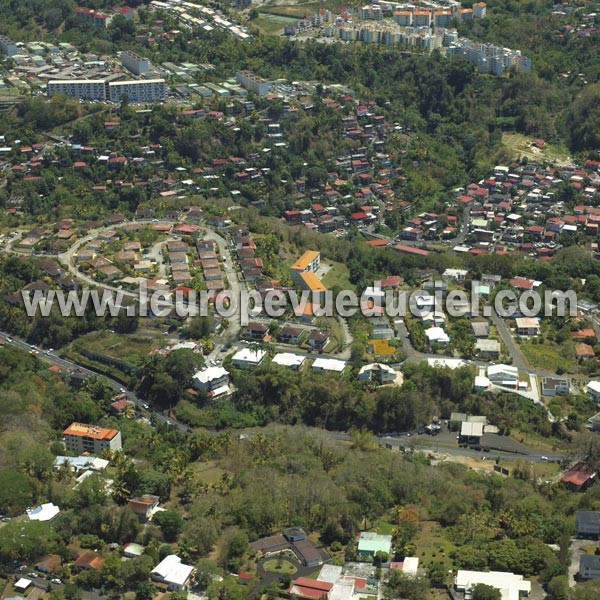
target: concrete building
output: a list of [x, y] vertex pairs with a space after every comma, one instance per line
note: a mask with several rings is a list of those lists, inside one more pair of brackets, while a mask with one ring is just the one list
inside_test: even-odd
[[229, 392], [229, 372], [225, 369], [216, 365], [215, 367], [209, 367], [195, 373], [193, 377], [193, 381], [192, 385], [196, 389], [207, 393], [213, 397]]
[[187, 590], [194, 571], [194, 567], [182, 563], [180, 558], [176, 555], [169, 555], [162, 560], [151, 572], [151, 578], [154, 582], [166, 585], [169, 591], [183, 591]]
[[105, 101], [107, 98], [107, 92], [105, 80], [82, 80], [72, 79], [70, 80], [64, 80], [48, 81], [47, 86], [47, 95], [51, 97], [58, 94], [63, 94], [71, 98]]
[[470, 590], [478, 584], [483, 584], [494, 588], [500, 591], [502, 600], [519, 600], [520, 596], [529, 594], [531, 590], [531, 583], [524, 580], [522, 575], [517, 575], [510, 572], [504, 572], [494, 571], [484, 572], [464, 570], [458, 570], [455, 580], [456, 591], [465, 593], [465, 599], [470, 598]]
[[518, 368], [509, 365], [499, 364], [497, 365], [490, 365], [487, 369], [487, 376], [491, 383], [494, 384], [509, 387], [516, 387], [518, 384]]
[[38, 506], [32, 509], [27, 511], [28, 518], [32, 521], [48, 522], [55, 518], [60, 512], [60, 508], [52, 503], [46, 503]]
[[108, 87], [108, 99], [113, 102], [120, 102], [125, 95], [130, 102], [146, 102], [165, 101], [167, 89], [165, 79], [152, 79], [150, 80], [128, 81], [109, 82]]
[[282, 366], [289, 368], [293, 370], [300, 370], [304, 364], [305, 360], [305, 356], [292, 353], [278, 353], [273, 357], [272, 363], [277, 365]]
[[263, 361], [266, 356], [266, 351], [261, 349], [241, 348], [232, 358], [232, 363], [236, 368], [243, 369], [250, 369], [259, 366]]
[[372, 363], [364, 366], [359, 370], [358, 379], [360, 380], [377, 382], [381, 384], [388, 383], [392, 383], [396, 381], [397, 373], [391, 366], [380, 363]]
[[326, 358], [317, 358], [313, 363], [312, 370], [316, 372], [327, 372], [342, 373], [346, 366], [346, 362], [342, 360]]
[[0, 36], [0, 49], [3, 55], [9, 57], [17, 55], [19, 52], [17, 45], [9, 38], [5, 36]]
[[290, 267], [291, 275], [293, 281], [301, 284], [302, 281], [301, 274], [310, 272], [315, 273], [320, 268], [320, 252], [316, 251], [307, 251]]
[[593, 399], [598, 402], [600, 402], [600, 381], [590, 381], [585, 388], [586, 393]]
[[378, 552], [385, 552], [388, 556], [391, 556], [392, 546], [392, 535], [382, 535], [372, 532], [361, 532], [358, 543], [358, 555], [364, 557], [368, 556], [373, 557]]
[[148, 59], [140, 56], [132, 51], [127, 50], [121, 52], [120, 58], [123, 66], [136, 75], [140, 75], [144, 73], [148, 72], [150, 64]]
[[549, 396], [553, 396], [570, 393], [571, 385], [570, 380], [566, 378], [550, 377], [544, 377], [542, 380], [542, 395]]
[[245, 89], [258, 95], [267, 95], [270, 93], [271, 83], [257, 76], [252, 71], [244, 70], [236, 72], [236, 82]]
[[115, 429], [107, 429], [92, 425], [73, 422], [63, 433], [66, 448], [70, 453], [81, 454], [87, 453], [94, 454], [99, 454], [106, 449], [113, 451], [119, 451], [122, 447], [121, 432]]

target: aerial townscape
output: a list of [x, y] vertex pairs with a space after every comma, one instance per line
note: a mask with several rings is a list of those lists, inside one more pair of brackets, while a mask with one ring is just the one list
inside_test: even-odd
[[357, 2], [273, 0], [0, 0], [0, 600], [600, 600], [600, 163], [600, 0], [513, 1], [427, 0]]

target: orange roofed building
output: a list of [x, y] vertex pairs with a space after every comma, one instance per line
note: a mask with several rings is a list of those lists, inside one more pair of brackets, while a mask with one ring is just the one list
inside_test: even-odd
[[63, 433], [66, 447], [69, 452], [81, 455], [85, 453], [92, 454], [100, 454], [103, 450], [108, 449], [112, 451], [118, 451], [122, 449], [121, 432], [115, 429], [107, 429], [92, 425], [73, 422]]

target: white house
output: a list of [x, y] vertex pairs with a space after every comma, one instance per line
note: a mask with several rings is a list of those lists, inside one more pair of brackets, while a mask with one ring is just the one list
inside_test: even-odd
[[229, 392], [229, 372], [225, 369], [219, 366], [213, 366], [194, 373], [192, 386], [196, 389], [208, 393], [213, 397], [221, 395]]
[[475, 377], [474, 386], [474, 390], [477, 391], [481, 391], [486, 390], [488, 389], [490, 385], [490, 381], [487, 377], [479, 375]]
[[186, 565], [182, 563], [180, 558], [176, 555], [167, 555], [151, 572], [151, 579], [158, 583], [166, 584], [169, 591], [182, 591], [187, 590], [188, 585], [194, 570], [193, 566]]
[[25, 578], [20, 578], [16, 583], [15, 581], [14, 588], [15, 590], [22, 593], [26, 591], [32, 583], [33, 582], [29, 579]]
[[502, 364], [488, 366], [487, 373], [488, 378], [492, 384], [501, 385], [507, 387], [516, 387], [518, 384], [518, 369], [513, 366]]
[[416, 577], [418, 573], [419, 559], [418, 557], [412, 557], [408, 556], [404, 558], [402, 568], [402, 572], [406, 574], [407, 576], [412, 577]]
[[27, 511], [28, 516], [30, 520], [35, 521], [49, 521], [53, 519], [58, 515], [60, 511], [59, 507], [51, 503], [46, 503], [40, 505], [33, 509]]
[[272, 362], [274, 364], [290, 368], [294, 370], [300, 370], [304, 364], [305, 360], [305, 356], [292, 353], [278, 353], [273, 357]]
[[468, 270], [457, 269], [453, 269], [447, 268], [442, 274], [442, 279], [445, 281], [449, 281], [454, 280], [458, 282], [463, 282], [468, 274]]
[[476, 585], [481, 583], [492, 587], [500, 591], [502, 600], [518, 600], [521, 595], [528, 595], [531, 590], [531, 583], [523, 579], [523, 575], [517, 575], [510, 572], [504, 572], [494, 571], [484, 572], [464, 570], [458, 570], [455, 580], [456, 591], [465, 593], [465, 599], [470, 597], [469, 591]]
[[232, 358], [232, 363], [236, 368], [243, 369], [247, 369], [254, 368], [260, 365], [266, 356], [266, 351], [261, 349], [241, 348]]
[[590, 397], [596, 401], [600, 403], [600, 381], [590, 381], [585, 388], [585, 390]]
[[346, 362], [341, 360], [336, 359], [324, 358], [317, 358], [313, 363], [312, 367], [313, 371], [318, 372], [331, 372], [342, 373], [346, 366]]
[[382, 384], [396, 381], [397, 373], [391, 366], [380, 363], [372, 363], [362, 367], [359, 372], [358, 377], [359, 380], [372, 381], [376, 381]]
[[443, 328], [436, 326], [426, 330], [425, 333], [428, 339], [430, 346], [433, 345], [444, 346], [448, 344], [450, 340], [449, 336], [446, 333]]

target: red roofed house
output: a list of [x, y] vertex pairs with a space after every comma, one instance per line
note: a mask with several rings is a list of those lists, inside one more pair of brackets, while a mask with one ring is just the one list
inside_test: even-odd
[[561, 476], [561, 481], [570, 491], [583, 491], [595, 482], [597, 473], [590, 467], [581, 462], [579, 462]]
[[293, 582], [289, 592], [294, 595], [303, 598], [319, 600], [328, 598], [328, 595], [334, 584], [329, 582], [319, 581], [303, 577], [299, 577]]
[[509, 280], [509, 286], [522, 290], [530, 290], [534, 289], [536, 282], [533, 280], [522, 277], [516, 277]]

